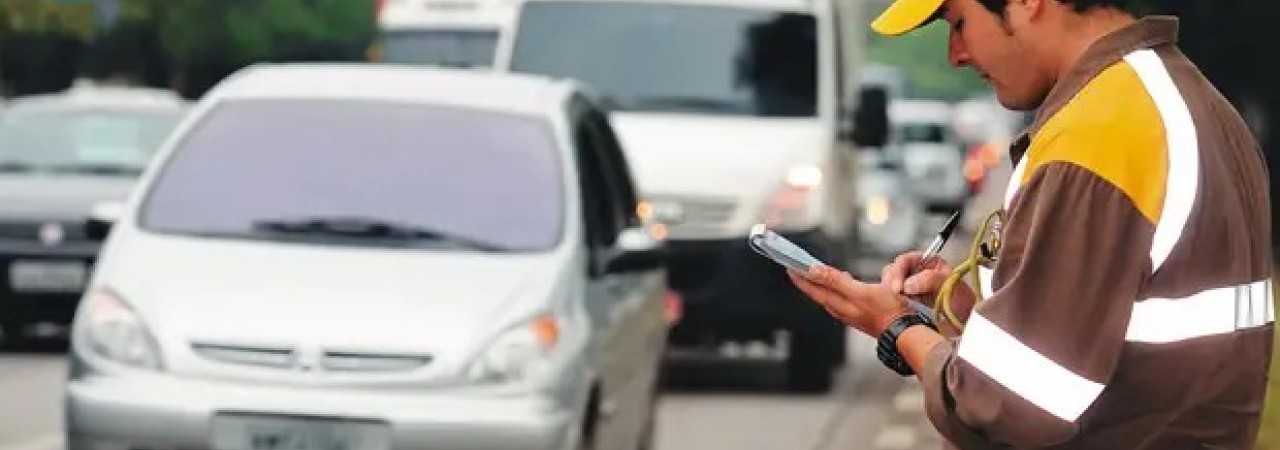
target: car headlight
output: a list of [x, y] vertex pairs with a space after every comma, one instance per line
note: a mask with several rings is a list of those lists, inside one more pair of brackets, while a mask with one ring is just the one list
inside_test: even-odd
[[97, 289], [90, 292], [85, 298], [85, 304], [76, 321], [75, 336], [87, 350], [98, 356], [115, 362], [134, 367], [155, 370], [161, 370], [161, 360], [157, 342], [137, 313], [117, 294], [107, 289]]
[[770, 198], [764, 214], [764, 222], [773, 228], [788, 229], [801, 229], [807, 227], [818, 218], [813, 214], [824, 176], [822, 168], [814, 165], [803, 164], [790, 167], [786, 173], [781, 185]]
[[527, 380], [536, 374], [547, 370], [552, 362], [554, 353], [561, 342], [565, 323], [563, 318], [550, 314], [543, 314], [500, 333], [489, 343], [467, 369], [466, 376], [473, 381], [492, 383], [503, 383]]
[[887, 224], [892, 214], [892, 205], [889, 199], [882, 195], [873, 195], [867, 199], [863, 206], [864, 218], [870, 224], [876, 226], [881, 226]]

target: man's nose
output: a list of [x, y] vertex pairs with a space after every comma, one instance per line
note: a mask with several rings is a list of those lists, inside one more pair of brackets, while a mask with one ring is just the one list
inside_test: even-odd
[[948, 50], [948, 59], [950, 64], [955, 67], [962, 67], [970, 65], [971, 57], [963, 40], [964, 39], [954, 32], [950, 34]]

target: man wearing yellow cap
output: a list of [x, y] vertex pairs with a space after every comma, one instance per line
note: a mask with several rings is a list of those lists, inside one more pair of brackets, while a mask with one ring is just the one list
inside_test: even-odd
[[[948, 56], [952, 65], [972, 67], [987, 80], [1004, 106], [1019, 110], [1038, 109], [1034, 122], [1009, 150], [1015, 168], [1001, 209], [990, 216], [959, 269], [909, 253], [885, 268], [880, 283], [864, 283], [825, 265], [791, 277], [808, 296], [846, 323], [878, 340], [877, 354], [886, 365], [904, 375], [915, 375], [922, 385], [929, 419], [952, 446], [968, 449], [1249, 449], [1253, 445], [1263, 404], [1274, 324], [1268, 183], [1260, 149], [1237, 112], [1177, 48], [1178, 21], [1170, 17], [1135, 18], [1123, 10], [1125, 0], [896, 0], [872, 25], [886, 35], [903, 34], [939, 18], [950, 25]], [[905, 296], [919, 296], [933, 303], [937, 313], [914, 313]]]

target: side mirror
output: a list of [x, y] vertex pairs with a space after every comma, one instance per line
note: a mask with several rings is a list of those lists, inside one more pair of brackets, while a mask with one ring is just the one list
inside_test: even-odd
[[663, 267], [667, 258], [667, 246], [665, 241], [654, 236], [652, 232], [648, 226], [638, 226], [625, 229], [619, 234], [613, 250], [609, 256], [606, 265], [606, 273], [621, 273], [651, 270]]
[[869, 86], [860, 89], [856, 108], [852, 114], [846, 114], [839, 124], [839, 137], [843, 140], [854, 143], [858, 148], [882, 147], [887, 143], [890, 127], [888, 113], [888, 98], [886, 90], [882, 87], [874, 86]]
[[111, 229], [114, 224], [119, 218], [123, 212], [123, 205], [118, 202], [104, 202], [95, 205], [85, 223], [85, 234], [88, 239], [98, 241], [103, 241], [108, 237]]

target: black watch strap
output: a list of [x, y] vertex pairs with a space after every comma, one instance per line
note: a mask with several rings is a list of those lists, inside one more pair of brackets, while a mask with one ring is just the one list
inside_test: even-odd
[[877, 343], [877, 356], [882, 363], [902, 376], [914, 376], [914, 371], [900, 355], [896, 343], [899, 337], [906, 329], [916, 325], [925, 325], [936, 331], [936, 327], [928, 318], [916, 313], [908, 313], [900, 316], [893, 321], [880, 336]]

